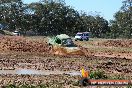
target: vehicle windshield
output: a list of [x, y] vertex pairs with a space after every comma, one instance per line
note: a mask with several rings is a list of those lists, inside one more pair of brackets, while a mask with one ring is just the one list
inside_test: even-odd
[[76, 36], [82, 36], [82, 34], [76, 34]]
[[88, 32], [87, 34], [86, 32], [85, 36], [89, 36]]
[[67, 38], [69, 39], [63, 39], [62, 41], [62, 45], [69, 46], [70, 45], [74, 45], [74, 44], [71, 38]]

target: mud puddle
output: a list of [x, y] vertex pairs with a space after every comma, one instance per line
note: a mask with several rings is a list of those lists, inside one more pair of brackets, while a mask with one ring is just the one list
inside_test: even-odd
[[26, 69], [17, 69], [15, 70], [0, 70], [0, 74], [11, 74], [16, 75], [14, 74], [21, 75], [49, 75], [54, 74], [52, 75], [64, 74], [74, 76], [80, 75], [82, 74], [78, 71], [62, 71], [54, 70], [56, 71], [44, 70], [40, 70]]

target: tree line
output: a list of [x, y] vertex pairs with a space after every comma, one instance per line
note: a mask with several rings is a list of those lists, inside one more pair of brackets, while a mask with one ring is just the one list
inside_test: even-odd
[[37, 2], [28, 4], [25, 4], [21, 1], [23, 0], [1, 0], [0, 3], [0, 23], [3, 23], [8, 25], [8, 27], [6, 30], [12, 31], [19, 30], [21, 34], [25, 35], [29, 33], [33, 33], [37, 35], [42, 35], [51, 36], [59, 34], [63, 34], [63, 33], [67, 34], [71, 36], [75, 35], [78, 32], [84, 32], [86, 31], [91, 33], [91, 37], [104, 38], [131, 38], [132, 36], [132, 25], [131, 27], [132, 21], [132, 5], [131, 7], [132, 0], [125, 0], [123, 3], [123, 5], [120, 10], [116, 13], [115, 14], [115, 19], [109, 22], [98, 14], [94, 16], [93, 15], [89, 15], [84, 12], [80, 13], [76, 10], [71, 7], [66, 5], [64, 0], [41, 0], [41, 2]]

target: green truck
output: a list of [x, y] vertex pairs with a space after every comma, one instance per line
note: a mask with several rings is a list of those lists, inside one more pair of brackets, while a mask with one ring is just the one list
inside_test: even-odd
[[84, 55], [84, 54], [80, 48], [76, 46], [78, 45], [74, 44], [74, 43], [71, 38], [72, 37], [67, 36], [69, 35], [63, 34], [59, 34], [61, 35], [58, 35], [52, 38], [49, 38], [48, 44], [49, 44], [50, 47], [51, 45], [51, 49], [54, 54], [63, 55]]

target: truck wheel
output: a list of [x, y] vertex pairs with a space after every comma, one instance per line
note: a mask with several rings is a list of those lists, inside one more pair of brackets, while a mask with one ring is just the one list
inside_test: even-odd
[[77, 41], [77, 39], [74, 40]]
[[80, 39], [80, 41], [83, 41], [83, 39]]
[[87, 37], [86, 41], [90, 40], [88, 39]]

